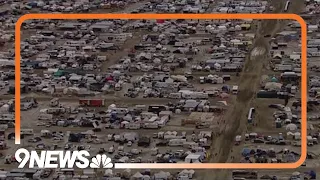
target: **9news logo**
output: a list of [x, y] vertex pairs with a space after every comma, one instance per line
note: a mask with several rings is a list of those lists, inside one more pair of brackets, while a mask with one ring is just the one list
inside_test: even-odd
[[[34, 167], [43, 168], [73, 168], [75, 164], [76, 167], [81, 169], [88, 168], [112, 168], [113, 164], [108, 156], [104, 154], [101, 155], [99, 154], [89, 160], [90, 154], [89, 152], [84, 150], [80, 151], [41, 151], [40, 156], [38, 155], [37, 151], [29, 151], [26, 149], [22, 148], [17, 150], [15, 154], [15, 158], [19, 164], [18, 168], [24, 168], [27, 164], [29, 162], [28, 168], [36, 168]], [[23, 157], [20, 156], [23, 155]]]

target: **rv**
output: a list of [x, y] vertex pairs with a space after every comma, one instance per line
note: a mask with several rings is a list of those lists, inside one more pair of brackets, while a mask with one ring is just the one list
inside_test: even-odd
[[53, 115], [52, 114], [40, 113], [38, 117], [38, 120], [48, 120], [49, 121], [53, 119]]
[[173, 99], [181, 99], [181, 93], [170, 93], [168, 97], [168, 98]]
[[171, 146], [183, 146], [185, 144], [187, 140], [185, 139], [173, 139], [169, 140], [169, 141], [168, 145]]
[[212, 56], [212, 58], [224, 58], [225, 57], [225, 53], [213, 53]]
[[293, 68], [292, 65], [289, 65], [277, 64], [274, 69], [274, 71], [292, 71]]
[[21, 135], [33, 135], [34, 133], [33, 129], [21, 129]]
[[159, 126], [157, 122], [152, 122], [154, 123], [145, 123], [144, 126], [145, 129], [159, 129]]

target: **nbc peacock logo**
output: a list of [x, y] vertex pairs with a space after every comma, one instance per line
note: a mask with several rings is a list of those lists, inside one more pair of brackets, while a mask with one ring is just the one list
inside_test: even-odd
[[97, 155], [91, 159], [90, 168], [99, 168], [101, 167], [106, 169], [111, 168], [113, 167], [113, 163], [111, 161], [111, 157], [110, 159], [107, 155], [103, 154], [101, 155], [99, 154]]

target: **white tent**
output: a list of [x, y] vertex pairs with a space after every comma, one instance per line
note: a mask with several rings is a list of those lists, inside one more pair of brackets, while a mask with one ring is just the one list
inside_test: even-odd
[[142, 180], [150, 180], [151, 178], [151, 177], [147, 175], [143, 175]]
[[124, 118], [123, 116], [123, 120], [128, 121], [129, 121], [129, 122], [133, 120], [132, 116], [129, 114], [127, 114]]
[[295, 132], [294, 134], [294, 138], [297, 140], [301, 139], [301, 133], [299, 132]]
[[184, 170], [180, 172], [179, 175], [179, 176], [183, 175], [187, 175], [190, 179], [192, 179], [195, 172], [194, 170]]
[[236, 25], [235, 28], [236, 31], [241, 31], [241, 26], [240, 25]]
[[265, 85], [265, 88], [263, 89], [268, 90], [280, 90], [282, 86], [282, 84], [280, 83], [271, 82], [267, 82]]
[[132, 177], [134, 179], [138, 179], [136, 180], [143, 178], [143, 175], [139, 172], [135, 173]]
[[292, 176], [300, 176], [300, 172], [296, 172], [298, 171], [294, 172], [293, 171]]
[[215, 63], [214, 66], [215, 69], [221, 69], [221, 65], [219, 63]]
[[8, 112], [9, 108], [9, 105], [7, 104], [5, 104], [1, 107], [0, 112]]
[[286, 126], [286, 130], [290, 131], [294, 131], [297, 130], [297, 125], [290, 123], [292, 124], [289, 124]]
[[227, 29], [227, 27], [225, 26], [218, 26], [218, 29], [221, 31], [226, 31]]
[[112, 104], [108, 106], [108, 110], [112, 110], [112, 109], [116, 108], [116, 105], [114, 104]]
[[167, 172], [160, 171], [159, 173], [155, 173], [154, 175], [154, 179], [157, 180], [167, 180], [170, 175], [170, 174], [171, 173]]
[[108, 169], [106, 170], [105, 171], [104, 176], [110, 177], [114, 174], [113, 173], [112, 169]]
[[153, 61], [154, 64], [160, 64], [161, 62], [161, 60], [159, 58], [155, 58]]

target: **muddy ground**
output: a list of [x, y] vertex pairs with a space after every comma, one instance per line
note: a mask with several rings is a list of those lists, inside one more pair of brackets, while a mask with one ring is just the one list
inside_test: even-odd
[[[250, 54], [248, 54], [246, 63], [238, 84], [240, 84], [240, 91], [237, 97], [235, 104], [232, 109], [229, 109], [225, 116], [226, 123], [223, 135], [214, 140], [212, 155], [210, 162], [218, 162], [222, 163], [226, 162], [230, 162], [230, 154], [234, 148], [233, 143], [235, 136], [241, 134], [252, 127], [247, 127], [246, 117], [248, 109], [256, 104], [254, 101], [256, 92], [259, 86], [259, 82], [262, 72], [266, 71], [265, 67], [268, 62], [269, 44], [269, 40], [285, 27], [288, 21], [280, 20], [263, 20], [261, 21], [255, 21], [257, 29], [256, 30], [256, 40], [253, 44]], [[213, 170], [205, 172], [202, 178], [203, 180], [214, 179], [218, 180], [227, 179], [230, 175], [232, 170], [218, 170], [212, 171]], [[273, 7], [275, 11], [269, 11], [269, 13], [284, 13], [284, 9], [286, 1], [281, 1], [271, 0], [268, 5]], [[303, 1], [294, 0], [286, 13], [298, 13], [302, 11], [304, 5]], [[258, 127], [266, 127], [266, 124], [258, 122]], [[259, 116], [268, 116], [262, 112], [259, 112]], [[271, 36], [264, 37], [269, 34]]]

